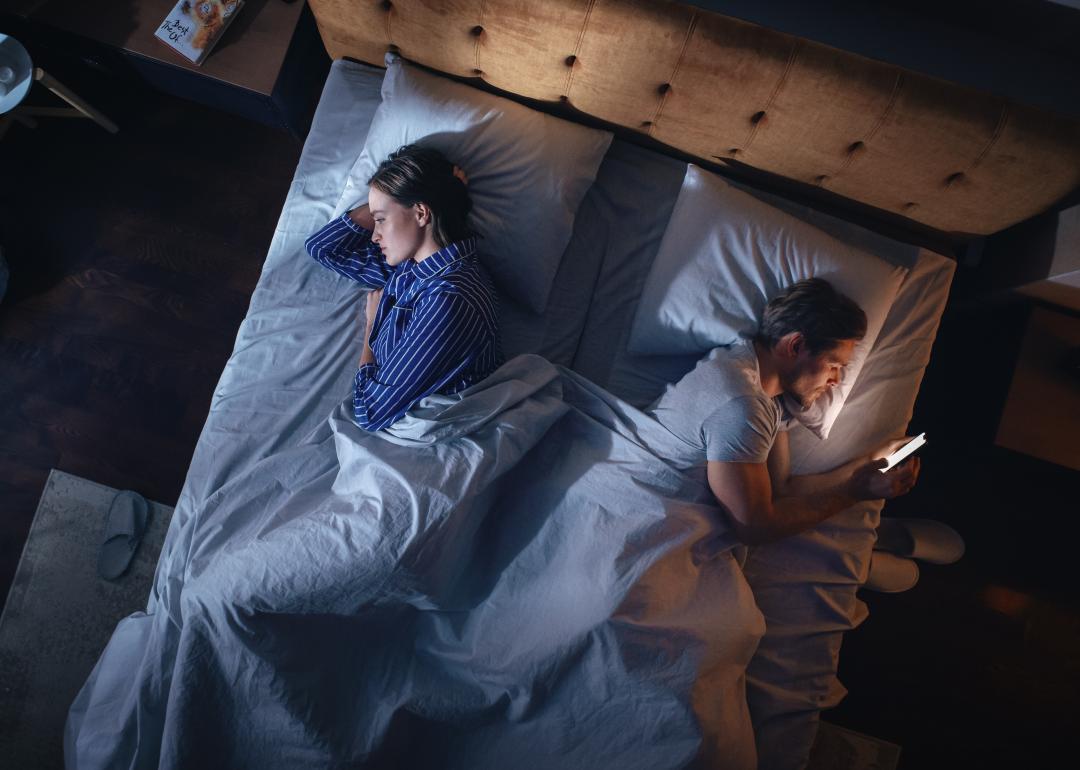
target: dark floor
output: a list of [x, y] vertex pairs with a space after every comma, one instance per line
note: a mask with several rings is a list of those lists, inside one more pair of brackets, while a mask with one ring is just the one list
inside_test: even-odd
[[[16, 126], [0, 144], [0, 238], [11, 266], [11, 289], [0, 307], [0, 594], [5, 596], [49, 469], [60, 469], [174, 505], [216, 382], [260, 271], [301, 147], [289, 135], [208, 109], [125, 87], [119, 96], [106, 81], [86, 85], [123, 128], [114, 138], [86, 122], [54, 120], [31, 132]], [[915, 589], [900, 595], [865, 594], [872, 616], [845, 640], [840, 670], [850, 696], [826, 719], [903, 745], [901, 767], [1050, 767], [1058, 746], [1070, 751], [1080, 723], [1080, 615], [1073, 557], [1080, 474], [993, 446], [993, 437], [1028, 311], [1020, 302], [982, 300], [971, 290], [973, 270], [961, 271], [917, 407], [913, 430], [932, 432], [919, 488], [887, 509], [893, 514], [941, 518], [965, 534], [969, 553], [958, 565], [925, 568]]]
[[33, 131], [16, 124], [0, 142], [0, 240], [11, 270], [9, 291], [0, 308], [0, 589], [5, 597], [49, 469], [53, 467], [171, 504], [176, 501], [215, 386], [256, 283], [302, 146], [286, 133], [176, 99], [159, 97], [135, 84], [83, 75], [81, 83], [68, 83], [122, 126], [115, 137], [86, 120], [44, 118]]
[[960, 562], [947, 566], [922, 565], [919, 584], [905, 594], [860, 593], [871, 609], [868, 621], [845, 638], [839, 676], [851, 693], [826, 719], [901, 744], [903, 768], [1056, 768], [1073, 751], [1080, 722], [1080, 597], [1075, 558], [1080, 473], [992, 445], [1030, 307], [1020, 301], [972, 299], [970, 271], [959, 272], [908, 433], [927, 431], [932, 440], [923, 450], [922, 476], [914, 493], [886, 505], [888, 515], [932, 517], [949, 523], [964, 535], [968, 552]]

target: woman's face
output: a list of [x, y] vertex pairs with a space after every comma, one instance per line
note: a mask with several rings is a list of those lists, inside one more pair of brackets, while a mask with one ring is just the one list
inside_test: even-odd
[[404, 206], [374, 186], [369, 187], [369, 209], [374, 221], [373, 242], [379, 245], [383, 255], [389, 265], [395, 266], [415, 256], [424, 243], [429, 216], [423, 206]]

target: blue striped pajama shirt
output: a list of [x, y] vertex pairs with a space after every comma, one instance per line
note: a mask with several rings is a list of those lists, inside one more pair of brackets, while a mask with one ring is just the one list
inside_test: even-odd
[[362, 428], [374, 432], [394, 423], [422, 398], [433, 393], [453, 394], [481, 381], [498, 367], [494, 291], [475, 254], [475, 238], [452, 243], [419, 262], [408, 260], [394, 267], [387, 264], [377, 244], [371, 242], [371, 232], [344, 215], [334, 220], [306, 240], [306, 249], [317, 262], [370, 289], [383, 289], [369, 341], [376, 362], [362, 365], [355, 376], [353, 402], [355, 422]]

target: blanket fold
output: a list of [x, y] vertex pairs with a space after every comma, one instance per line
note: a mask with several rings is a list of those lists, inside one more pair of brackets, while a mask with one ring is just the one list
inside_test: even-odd
[[734, 544], [702, 480], [683, 473], [665, 459], [672, 436], [655, 421], [572, 372], [528, 354], [509, 361], [487, 380], [454, 397], [429, 397], [386, 432], [366, 433], [352, 423], [345, 403], [298, 445], [270, 455], [193, 503], [191, 515], [174, 519], [148, 610], [122, 620], [70, 711], [64, 737], [68, 768], [339, 767], [583, 768], [754, 767], [756, 758], [745, 698], [745, 670], [765, 626], [732, 552]]

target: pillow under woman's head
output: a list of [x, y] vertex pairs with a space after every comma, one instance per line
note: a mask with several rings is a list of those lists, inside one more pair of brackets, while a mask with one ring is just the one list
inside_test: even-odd
[[872, 348], [906, 271], [838, 240], [820, 230], [741, 191], [715, 175], [690, 165], [637, 309], [628, 346], [635, 354], [704, 354], [714, 348], [757, 335], [767, 302], [784, 289], [802, 280], [819, 276], [856, 303], [866, 314], [866, 331], [844, 373], [840, 384], [805, 409], [789, 400], [788, 407], [799, 421], [825, 439]]
[[500, 289], [535, 312], [544, 311], [558, 266], [571, 234], [577, 209], [593, 180], [613, 135], [571, 123], [408, 65], [396, 55], [387, 54], [382, 96], [363, 150], [350, 173], [338, 213], [366, 199], [368, 181], [381, 161], [404, 145], [417, 144], [433, 147], [465, 172], [473, 205], [468, 222], [479, 235], [478, 254]]

